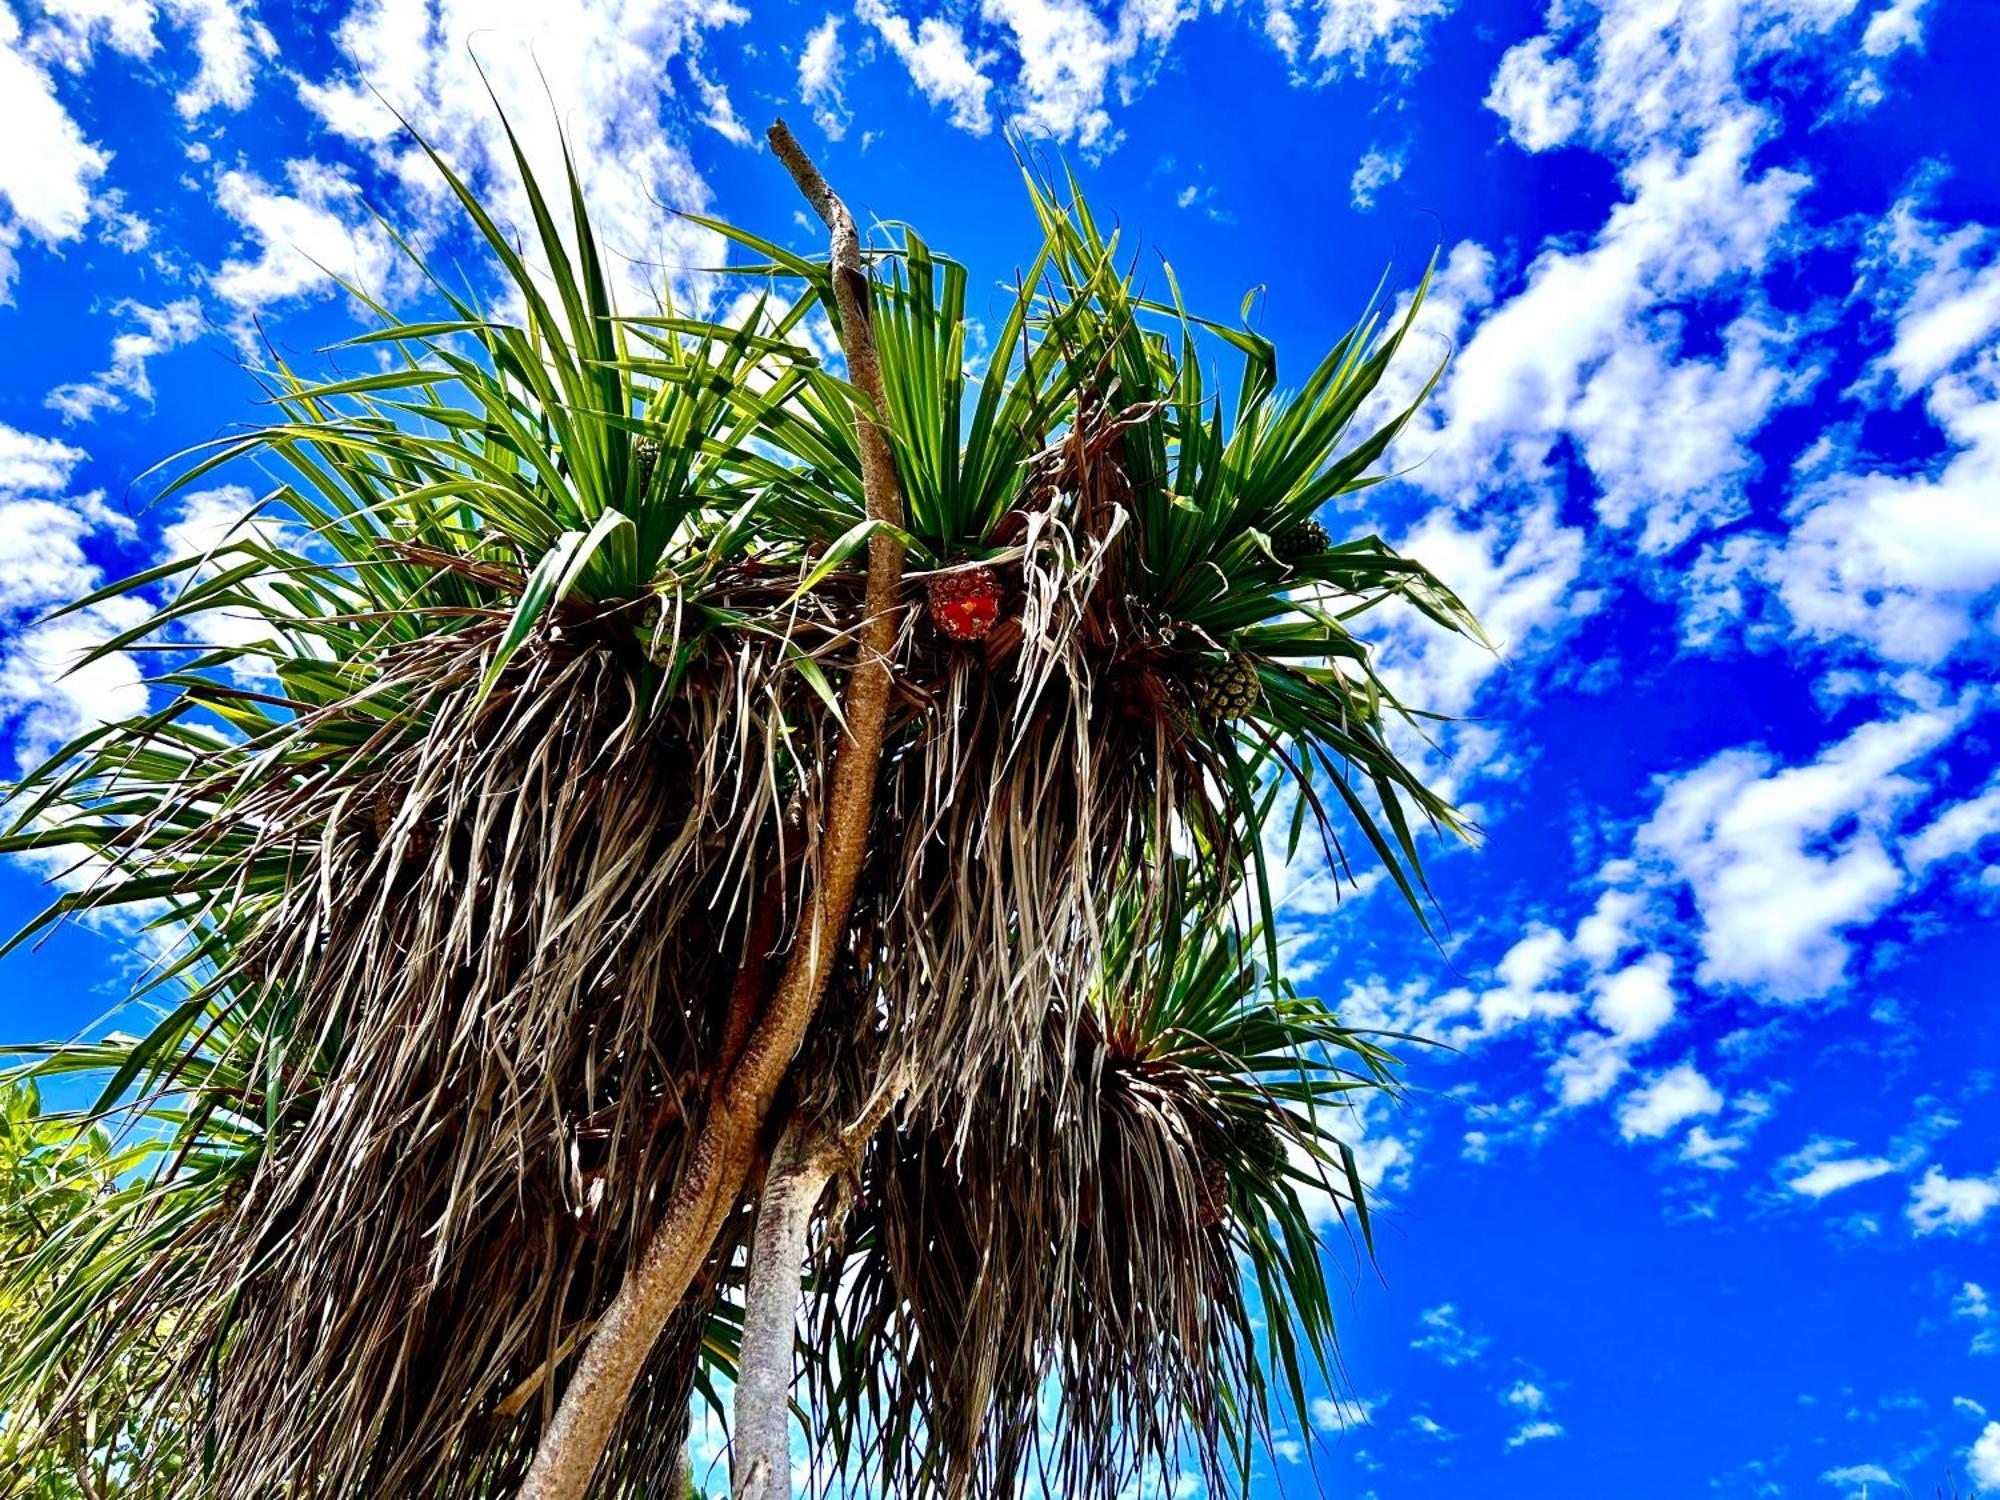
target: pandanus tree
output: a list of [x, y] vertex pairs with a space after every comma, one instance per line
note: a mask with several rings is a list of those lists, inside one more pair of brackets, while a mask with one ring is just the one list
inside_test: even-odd
[[[617, 308], [574, 170], [552, 200], [518, 151], [532, 255], [437, 158], [504, 287], [493, 307], [435, 277], [423, 322], [375, 305], [367, 374], [310, 379], [274, 357], [262, 372], [274, 419], [195, 456], [164, 493], [252, 461], [286, 476], [224, 543], [116, 585], [160, 601], [151, 621], [102, 647], [163, 652], [152, 712], [86, 734], [14, 787], [8, 849], [74, 854], [69, 886], [33, 927], [124, 906], [159, 935], [148, 1032], [47, 1049], [34, 1070], [103, 1075], [95, 1114], [124, 1117], [158, 1162], [5, 1268], [52, 1291], [0, 1367], [0, 1410], [80, 1410], [115, 1377], [196, 1423], [200, 1461], [156, 1481], [174, 1496], [642, 1496], [676, 1482], [694, 1393], [734, 1404], [732, 1482], [739, 1495], [789, 1492], [791, 1421], [804, 1416], [817, 1486], [870, 1473], [886, 1492], [1102, 1494], [1189, 1466], [1238, 1480], [1335, 1350], [1317, 1229], [1332, 1204], [1367, 1238], [1363, 1184], [1348, 1143], [1354, 1093], [1394, 1088], [1393, 1057], [1285, 981], [1267, 863], [1317, 837], [1338, 872], [1359, 844], [1423, 916], [1419, 837], [1462, 825], [1405, 756], [1423, 727], [1378, 678], [1356, 617], [1389, 599], [1474, 636], [1478, 628], [1444, 585], [1372, 536], [1334, 543], [1317, 516], [1370, 484], [1406, 410], [1355, 432], [1410, 324], [1369, 315], [1291, 391], [1264, 337], [1188, 314], [1165, 268], [1154, 296], [1070, 183], [1027, 174], [1043, 236], [980, 360], [967, 355], [967, 270], [896, 225], [873, 247], [781, 126], [772, 144], [831, 233], [825, 260], [714, 223], [751, 261], [733, 320]], [[1203, 362], [1227, 357], [1238, 379], [1212, 391]], [[823, 315], [840, 358], [813, 352]]]

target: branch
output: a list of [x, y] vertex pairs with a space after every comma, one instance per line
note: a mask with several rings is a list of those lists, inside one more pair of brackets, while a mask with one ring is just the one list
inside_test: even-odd
[[780, 121], [768, 133], [772, 148], [830, 230], [830, 263], [840, 333], [852, 382], [872, 411], [855, 413], [867, 514], [888, 524], [871, 535], [863, 619], [844, 705], [843, 732], [834, 763], [817, 875], [782, 977], [735, 1065], [721, 1078], [661, 1227], [628, 1273], [582, 1354], [520, 1491], [520, 1500], [581, 1500], [662, 1328], [679, 1304], [739, 1197], [755, 1155], [758, 1133], [821, 998], [851, 906], [871, 824], [880, 751], [891, 689], [897, 601], [903, 565], [901, 497], [891, 453], [880, 426], [888, 409], [868, 306], [869, 288], [852, 217]]
[[756, 1225], [750, 1246], [742, 1332], [733, 1399], [732, 1497], [736, 1500], [785, 1500], [791, 1491], [790, 1418], [798, 1310], [813, 1213], [833, 1177], [852, 1168], [891, 1108], [908, 1091], [912, 1077], [900, 1069], [876, 1089], [855, 1121], [844, 1127], [789, 1121], [774, 1150], [760, 1199]]

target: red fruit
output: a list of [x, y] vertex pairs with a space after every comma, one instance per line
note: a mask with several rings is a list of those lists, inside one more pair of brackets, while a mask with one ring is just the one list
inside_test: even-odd
[[1003, 592], [999, 578], [991, 569], [981, 566], [955, 569], [935, 576], [928, 584], [928, 609], [932, 622], [941, 633], [954, 641], [973, 642], [984, 640], [1000, 617]]

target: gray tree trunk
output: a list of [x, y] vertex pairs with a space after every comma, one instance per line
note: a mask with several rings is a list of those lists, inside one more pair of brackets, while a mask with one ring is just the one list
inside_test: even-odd
[[788, 1500], [791, 1491], [790, 1400], [794, 1371], [795, 1331], [812, 1215], [834, 1168], [834, 1152], [795, 1123], [780, 1137], [767, 1174], [750, 1248], [744, 1324], [733, 1404], [732, 1487], [733, 1500]]

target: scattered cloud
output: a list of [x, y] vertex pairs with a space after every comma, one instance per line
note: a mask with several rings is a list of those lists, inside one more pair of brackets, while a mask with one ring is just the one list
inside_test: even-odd
[[337, 138], [368, 153], [398, 186], [420, 230], [456, 217], [449, 195], [425, 156], [403, 134], [390, 107], [423, 122], [428, 140], [485, 196], [502, 223], [526, 230], [533, 221], [488, 85], [542, 180], [560, 181], [565, 133], [625, 312], [645, 312], [665, 287], [685, 306], [705, 307], [712, 283], [696, 269], [723, 263], [720, 237], [676, 214], [711, 208], [713, 199], [668, 100], [688, 100], [696, 117], [732, 141], [749, 139], [723, 91], [701, 66], [707, 36], [748, 20], [749, 10], [728, 0], [547, 0], [503, 14], [473, 0], [359, 0], [332, 34], [338, 65], [328, 78], [300, 82], [300, 97]]
[[28, 52], [20, 22], [6, 4], [0, 4], [0, 136], [8, 145], [0, 154], [0, 305], [10, 304], [17, 267], [16, 253], [24, 233], [53, 248], [78, 237], [90, 215], [93, 183], [104, 173], [110, 157], [88, 139], [58, 98], [51, 72]]
[[1378, 67], [1406, 71], [1420, 62], [1428, 29], [1453, 9], [1454, 0], [1265, 0], [1264, 21], [1265, 34], [1292, 65], [1299, 79], [1322, 83]]
[[[977, 136], [990, 132], [997, 107], [1013, 127], [1028, 135], [1075, 145], [1093, 156], [1114, 149], [1122, 138], [1112, 109], [1131, 103], [1157, 75], [1182, 27], [1202, 16], [1202, 6], [1169, 0], [1125, 0], [1108, 6], [1084, 0], [990, 0], [925, 17], [901, 0], [857, 0], [856, 16], [877, 35], [929, 103], [948, 112], [952, 125]], [[1262, 26], [1299, 86], [1316, 86], [1377, 68], [1406, 72], [1418, 63], [1429, 27], [1452, 9], [1452, 0], [1265, 0]], [[1393, 176], [1401, 165], [1384, 156], [1381, 169]], [[1209, 10], [1249, 9], [1215, 4]]]
[[1530, 1443], [1564, 1436], [1565, 1430], [1560, 1424], [1548, 1419], [1535, 1419], [1522, 1423], [1505, 1441], [1504, 1447], [1510, 1452]]
[[1369, 1425], [1377, 1412], [1387, 1402], [1385, 1397], [1369, 1398], [1351, 1397], [1319, 1397], [1311, 1399], [1308, 1409], [1314, 1429], [1320, 1432], [1338, 1432]]
[[1566, 626], [1594, 611], [1598, 600], [1591, 590], [1577, 586], [1583, 567], [1586, 540], [1581, 530], [1560, 523], [1557, 505], [1545, 498], [1516, 510], [1496, 509], [1471, 518], [1447, 506], [1434, 510], [1399, 540], [1399, 547], [1451, 582], [1499, 648], [1497, 652], [1473, 640], [1437, 630], [1412, 611], [1392, 619], [1382, 631], [1382, 670], [1404, 702], [1443, 714], [1464, 715], [1488, 680], [1511, 664], [1530, 661], [1557, 639]]
[[843, 91], [843, 70], [847, 55], [840, 39], [841, 16], [830, 13], [809, 33], [799, 55], [797, 73], [800, 98], [811, 107], [815, 123], [829, 139], [838, 141], [844, 137], [850, 118]]
[[368, 216], [358, 189], [346, 171], [317, 161], [298, 159], [286, 163], [286, 185], [273, 185], [249, 170], [233, 169], [222, 173], [217, 184], [217, 204], [242, 227], [245, 252], [226, 258], [210, 277], [210, 286], [220, 298], [246, 313], [301, 297], [334, 293], [333, 276], [349, 282], [374, 295], [383, 295], [407, 274], [399, 253], [383, 229]]
[[1801, 1000], [1835, 991], [1849, 979], [1850, 930], [1879, 916], [1905, 888], [1906, 876], [1891, 851], [1891, 833], [1898, 818], [1927, 788], [1910, 768], [1953, 735], [1963, 716], [1954, 709], [1915, 711], [1863, 725], [1804, 765], [1784, 767], [1768, 750], [1732, 749], [1664, 782], [1660, 806], [1637, 836], [1638, 848], [1660, 878], [1686, 886], [1699, 920], [1700, 978], [1708, 984], [1752, 989], [1780, 1000]]
[[1988, 1488], [2000, 1487], [2000, 1421], [1988, 1422], [1967, 1454], [1967, 1472], [1973, 1482]]
[[196, 298], [184, 298], [156, 307], [130, 300], [119, 302], [113, 311], [129, 325], [112, 340], [110, 366], [88, 380], [60, 385], [50, 392], [44, 403], [72, 422], [94, 420], [98, 412], [124, 410], [128, 397], [150, 405], [155, 393], [148, 371], [149, 360], [195, 340], [203, 330], [202, 310]]
[[1840, 1488], [1852, 1500], [1867, 1500], [1870, 1486], [1895, 1486], [1898, 1482], [1889, 1471], [1874, 1463], [1867, 1463], [1836, 1467], [1824, 1471], [1821, 1476], [1822, 1481]]
[[939, 17], [926, 17], [915, 28], [885, 0], [857, 0], [856, 13], [861, 22], [874, 28], [893, 55], [903, 63], [920, 92], [935, 106], [949, 106], [953, 125], [978, 136], [988, 133], [993, 125], [988, 99], [994, 83], [984, 70], [995, 60], [991, 54], [972, 52], [958, 23]]
[[1991, 606], [2000, 587], [2000, 516], [1988, 500], [2000, 485], [2000, 286], [2000, 238], [1982, 225], [1948, 229], [1923, 217], [1919, 193], [1900, 202], [1874, 237], [1855, 294], [1857, 301], [1893, 321], [1894, 340], [1874, 372], [1893, 400], [1917, 396], [1943, 442], [1939, 457], [1917, 467], [1869, 464], [1862, 456], [1835, 450], [1801, 488], [1789, 512], [1790, 530], [1781, 537], [1739, 537], [1734, 553], [1718, 554], [1728, 571], [1745, 573], [1770, 587], [1799, 637], [1826, 645], [1856, 647], [1885, 662], [1932, 668], [1991, 629]]
[[[1554, 241], [1531, 261], [1520, 289], [1477, 316], [1462, 339], [1435, 402], [1413, 422], [1397, 446], [1404, 461], [1423, 461], [1410, 480], [1435, 494], [1470, 504], [1513, 482], [1533, 490], [1554, 483], [1558, 450], [1577, 455], [1597, 488], [1596, 513], [1606, 525], [1633, 533], [1646, 553], [1667, 552], [1696, 532], [1743, 514], [1745, 485], [1759, 467], [1748, 444], [1777, 404], [1803, 396], [1813, 372], [1795, 361], [1786, 332], [1753, 295], [1754, 275], [1770, 260], [1806, 178], [1781, 168], [1751, 169], [1764, 121], [1751, 111], [1720, 114], [1695, 148], [1683, 154], [1661, 144], [1632, 162], [1622, 173], [1626, 194], [1588, 245]], [[1718, 355], [1704, 356], [1689, 350], [1681, 309], [1694, 300], [1728, 314]], [[1450, 325], [1479, 304], [1446, 302], [1421, 324], [1450, 338]]]
[[1906, 1210], [1907, 1218], [1917, 1234], [1926, 1235], [1939, 1232], [1960, 1233], [1976, 1227], [2000, 1204], [2000, 1169], [1990, 1175], [1954, 1178], [1933, 1164], [1913, 1187]]
[[1420, 1312], [1418, 1321], [1424, 1331], [1410, 1343], [1410, 1347], [1435, 1358], [1448, 1367], [1455, 1367], [1475, 1362], [1483, 1356], [1492, 1340], [1464, 1325], [1454, 1303], [1446, 1303]]
[[1626, 1095], [1616, 1112], [1620, 1133], [1627, 1141], [1660, 1139], [1690, 1119], [1717, 1114], [1724, 1106], [1724, 1097], [1691, 1062], [1683, 1062], [1650, 1077], [1645, 1084]]
[[1503, 56], [1484, 103], [1503, 118], [1514, 141], [1528, 151], [1540, 152], [1569, 142], [1582, 123], [1584, 109], [1579, 68], [1572, 57], [1555, 51], [1556, 37], [1540, 34], [1514, 46]]
[[188, 33], [199, 64], [197, 74], [180, 92], [175, 103], [181, 115], [192, 122], [216, 107], [239, 111], [250, 103], [259, 73], [278, 51], [275, 39], [256, 14], [256, 6], [247, 0], [163, 0], [165, 13]]
[[11, 731], [17, 763], [24, 769], [39, 763], [64, 742], [106, 720], [144, 711], [147, 692], [132, 656], [118, 651], [84, 666], [80, 660], [114, 634], [142, 623], [148, 610], [140, 601], [120, 597], [50, 620], [45, 613], [101, 586], [103, 575], [84, 548], [92, 537], [131, 535], [131, 520], [106, 508], [101, 492], [72, 493], [71, 476], [88, 456], [72, 446], [0, 425], [0, 725]]
[[2000, 1309], [1996, 1307], [1981, 1284], [1966, 1280], [1952, 1299], [1951, 1312], [1953, 1319], [1970, 1323], [1974, 1327], [1968, 1351], [1976, 1356], [2000, 1353]]
[[1840, 1153], [1852, 1143], [1823, 1139], [1816, 1140], [1780, 1164], [1786, 1187], [1794, 1194], [1817, 1200], [1846, 1189], [1893, 1173], [1901, 1169], [1898, 1163], [1887, 1158], [1845, 1155]]
[[1922, 872], [1939, 862], [1970, 853], [2000, 830], [2000, 777], [1996, 777], [1985, 789], [1976, 795], [1945, 807], [1922, 829], [1903, 844], [1904, 860], [1913, 871]]
[[1380, 190], [1403, 175], [1406, 154], [1401, 150], [1386, 152], [1374, 146], [1361, 159], [1350, 181], [1351, 200], [1356, 210], [1369, 211], [1374, 207]]
[[1518, 1379], [1501, 1394], [1501, 1402], [1519, 1414], [1519, 1423], [1504, 1443], [1504, 1449], [1510, 1452], [1532, 1443], [1565, 1436], [1565, 1428], [1553, 1418], [1549, 1396], [1543, 1387], [1528, 1379]]

